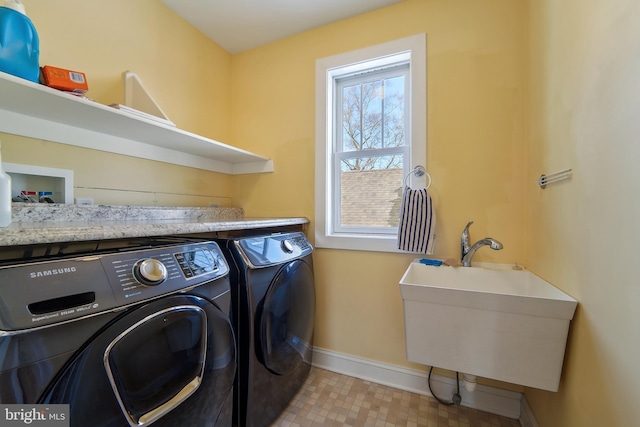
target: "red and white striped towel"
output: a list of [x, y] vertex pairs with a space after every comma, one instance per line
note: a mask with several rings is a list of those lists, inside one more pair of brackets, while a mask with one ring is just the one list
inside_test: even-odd
[[414, 190], [409, 187], [405, 187], [401, 208], [398, 232], [398, 249], [406, 251], [433, 254], [435, 237], [436, 218], [432, 200], [426, 188]]

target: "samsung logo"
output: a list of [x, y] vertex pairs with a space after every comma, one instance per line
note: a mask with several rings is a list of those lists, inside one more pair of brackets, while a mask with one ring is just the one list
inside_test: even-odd
[[62, 268], [47, 270], [39, 271], [30, 273], [30, 278], [35, 279], [35, 278], [46, 277], [63, 274], [76, 273], [76, 267], [66, 267]]

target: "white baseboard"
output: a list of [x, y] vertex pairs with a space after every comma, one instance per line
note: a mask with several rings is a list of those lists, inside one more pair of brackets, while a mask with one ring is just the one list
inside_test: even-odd
[[539, 427], [537, 422], [531, 409], [525, 397], [523, 395], [521, 402], [521, 411], [520, 422], [522, 427]]
[[[423, 395], [432, 396], [427, 385], [427, 373], [419, 371], [382, 363], [322, 349], [315, 347], [313, 355], [313, 365], [319, 368], [407, 391]], [[463, 400], [460, 405], [516, 419], [521, 417], [521, 404], [522, 394], [484, 385], [477, 385], [474, 393], [470, 393], [461, 385], [460, 394]], [[457, 388], [455, 379], [433, 374], [431, 378], [431, 385], [434, 392], [440, 398], [449, 400]], [[537, 427], [536, 423], [524, 427]]]

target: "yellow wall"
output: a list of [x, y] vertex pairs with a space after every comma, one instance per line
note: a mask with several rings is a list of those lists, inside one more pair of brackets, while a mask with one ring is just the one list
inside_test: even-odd
[[[508, 0], [471, 1], [467, 0], [430, 1], [408, 0], [399, 4], [307, 32], [234, 56], [232, 60], [232, 138], [245, 149], [269, 153], [275, 160], [275, 173], [266, 175], [237, 177], [234, 195], [249, 216], [276, 216], [303, 215], [314, 220], [315, 61], [320, 58], [419, 33], [427, 33], [428, 106], [428, 169], [433, 179], [431, 190], [438, 217], [436, 258], [459, 257], [460, 233], [468, 220], [474, 220], [470, 235], [475, 239], [490, 235], [503, 242], [504, 251], [479, 250], [476, 261], [523, 262], [524, 170], [527, 74], [527, 3]], [[316, 346], [331, 350], [400, 366], [425, 369], [406, 361], [402, 307], [398, 282], [412, 255], [318, 249], [315, 253], [318, 305]]]
[[[529, 205], [527, 224], [527, 263], [531, 269], [579, 300], [579, 307], [572, 323], [561, 387], [557, 394], [528, 389], [525, 394], [541, 427], [622, 426], [637, 425], [640, 418], [638, 399], [640, 392], [640, 283], [638, 279], [636, 255], [640, 236], [640, 173], [638, 167], [640, 156], [640, 29], [640, 3], [634, 0], [604, 2], [593, 0], [531, 0], [531, 112], [527, 188]], [[569, 168], [573, 168], [573, 179], [549, 187], [543, 191], [531, 184], [539, 174]]]
[[[230, 89], [231, 55], [211, 41], [157, 0], [114, 0], [95, 2], [79, 0], [25, 0], [26, 9], [37, 30], [40, 41], [40, 63], [85, 72], [89, 86], [88, 96], [98, 102], [107, 104], [123, 102], [122, 72], [129, 70], [137, 72], [146, 88], [165, 112], [180, 128], [230, 144]], [[95, 203], [109, 204], [206, 206], [210, 203], [232, 206], [232, 178], [221, 174], [90, 150], [44, 141], [18, 137], [0, 133], [2, 141], [2, 161], [75, 170], [75, 197], [93, 197]]]

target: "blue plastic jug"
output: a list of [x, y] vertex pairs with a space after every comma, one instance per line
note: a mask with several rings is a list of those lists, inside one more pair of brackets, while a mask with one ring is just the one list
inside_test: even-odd
[[35, 82], [39, 82], [39, 39], [35, 28], [31, 20], [25, 15], [8, 7], [0, 6], [0, 71], [10, 74]]

